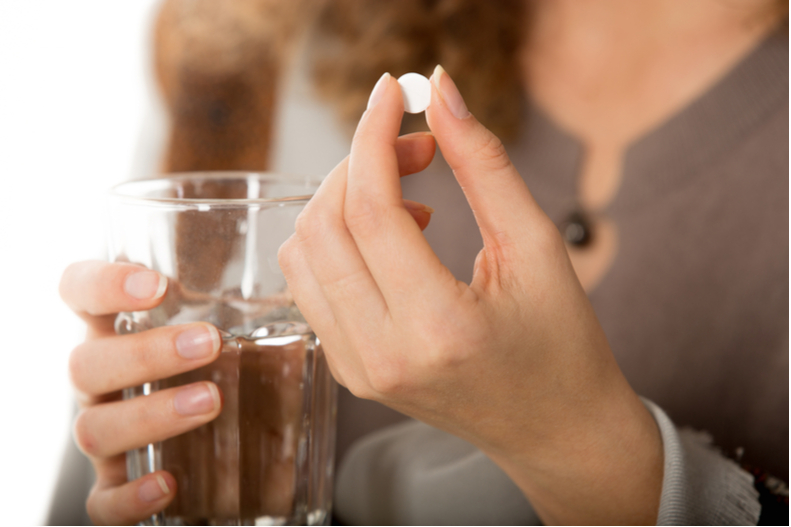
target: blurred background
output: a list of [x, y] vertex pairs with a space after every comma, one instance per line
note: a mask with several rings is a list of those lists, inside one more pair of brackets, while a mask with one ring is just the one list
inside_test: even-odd
[[103, 257], [103, 202], [106, 189], [140, 171], [134, 164], [136, 153], [148, 143], [140, 135], [147, 114], [151, 112], [150, 92], [147, 77], [150, 25], [156, 0], [129, 0], [109, 2], [105, 0], [13, 0], [0, 2], [0, 169], [2, 177], [0, 216], [0, 284], [0, 324], [4, 345], [2, 398], [6, 403], [2, 425], [3, 468], [1, 497], [4, 525], [31, 525], [44, 523], [48, 504], [70, 428], [73, 402], [67, 376], [68, 353], [83, 337], [84, 326], [60, 301], [57, 290], [61, 271], [72, 261]]

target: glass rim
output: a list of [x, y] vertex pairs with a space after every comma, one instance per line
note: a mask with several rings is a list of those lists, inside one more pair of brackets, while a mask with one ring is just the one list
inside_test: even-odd
[[[205, 206], [220, 207], [245, 207], [251, 205], [266, 205], [292, 203], [306, 203], [313, 195], [320, 185], [323, 178], [316, 176], [296, 176], [278, 172], [258, 171], [197, 171], [187, 172], [168, 173], [148, 178], [125, 181], [110, 188], [108, 194], [111, 199], [128, 203], [155, 206], [174, 206], [178, 208], [201, 208]], [[152, 190], [165, 189], [168, 182], [181, 181], [191, 181], [230, 180], [249, 181], [253, 179], [265, 183], [277, 183], [302, 187], [311, 193], [288, 196], [257, 198], [190, 198], [147, 196], [140, 195], [140, 191], [147, 188]]]

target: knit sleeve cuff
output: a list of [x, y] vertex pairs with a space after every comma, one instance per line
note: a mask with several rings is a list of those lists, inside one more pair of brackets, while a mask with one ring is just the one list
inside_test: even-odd
[[643, 399], [644, 404], [654, 417], [661, 434], [664, 450], [664, 476], [657, 525], [756, 525], [761, 511], [758, 494], [753, 485], [753, 477], [734, 462], [726, 458], [713, 446], [711, 437], [707, 434], [686, 429], [678, 430], [664, 412], [651, 401]]

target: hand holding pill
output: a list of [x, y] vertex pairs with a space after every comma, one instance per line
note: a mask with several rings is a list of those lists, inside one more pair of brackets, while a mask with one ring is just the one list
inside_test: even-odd
[[[601, 471], [590, 469], [589, 459], [605, 460], [611, 485], [607, 496], [620, 521], [636, 524], [656, 521], [644, 516], [645, 488], [650, 496], [660, 496], [663, 448], [653, 419], [623, 377], [586, 295], [578, 281], [557, 228], [536, 203], [499, 139], [472, 117], [451, 78], [440, 66], [429, 79], [409, 73], [397, 81], [387, 73], [378, 81], [356, 131], [350, 155], [332, 171], [297, 221], [296, 234], [281, 247], [279, 261], [298, 306], [321, 340], [334, 377], [358, 397], [371, 399], [474, 443], [506, 471], [550, 523], [612, 523], [595, 511]], [[424, 111], [434, 138], [470, 204], [485, 244], [476, 260], [471, 284], [458, 281], [437, 257], [403, 202], [399, 178], [411, 155], [398, 148], [402, 113]], [[566, 502], [569, 480], [578, 488], [572, 503]], [[610, 448], [626, 441], [631, 448]], [[410, 165], [428, 165], [424, 157]], [[534, 482], [543, 482], [539, 493]]]

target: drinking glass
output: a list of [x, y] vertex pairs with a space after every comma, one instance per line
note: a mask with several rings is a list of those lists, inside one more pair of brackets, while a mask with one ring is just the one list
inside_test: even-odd
[[126, 453], [128, 478], [133, 479], [161, 469], [172, 473], [178, 484], [175, 499], [165, 511], [150, 518], [148, 525], [246, 525], [327, 524], [330, 519], [335, 432], [336, 386], [331, 376], [320, 343], [297, 308], [277, 263], [277, 249], [294, 231], [295, 219], [319, 184], [318, 179], [299, 179], [263, 173], [194, 173], [125, 183], [113, 188], [110, 198], [109, 253], [111, 261], [135, 263], [157, 271], [168, 278], [167, 293], [159, 307], [147, 311], [120, 313], [116, 321], [116, 333], [131, 334], [156, 327], [198, 321], [210, 322], [219, 329], [223, 342], [219, 359], [202, 368], [124, 390], [124, 398], [145, 396], [162, 389], [205, 380], [213, 381], [223, 394], [223, 409], [215, 420], [182, 435]]

